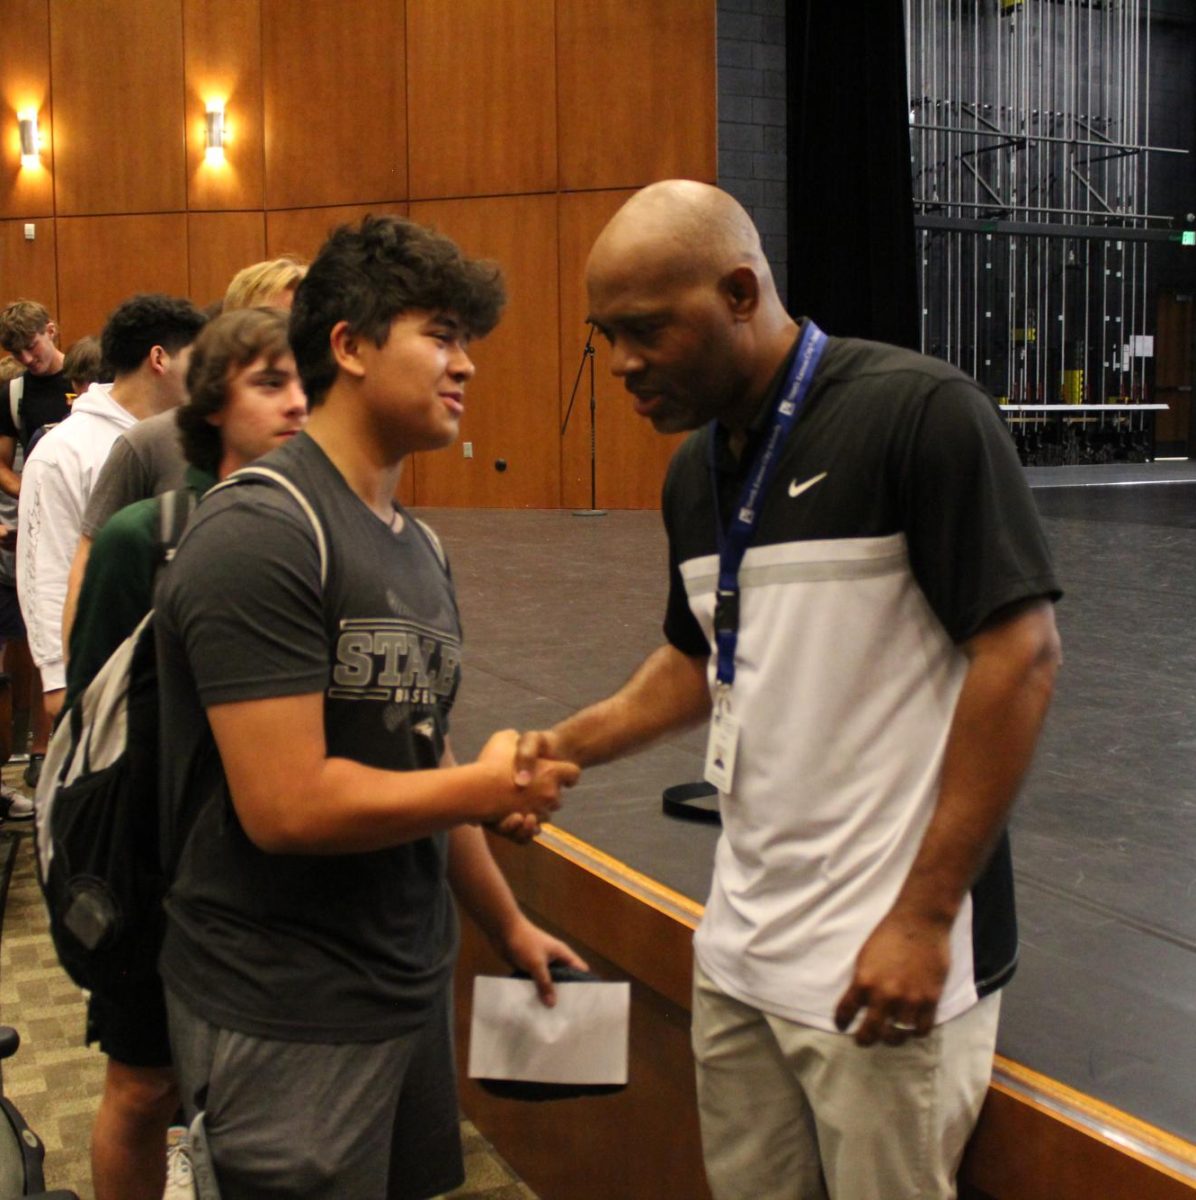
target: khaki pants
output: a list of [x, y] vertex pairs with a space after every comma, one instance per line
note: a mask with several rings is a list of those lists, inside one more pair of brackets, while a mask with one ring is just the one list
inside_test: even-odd
[[693, 1035], [704, 1158], [712, 1194], [719, 1200], [954, 1200], [957, 1167], [984, 1100], [990, 1078], [999, 1011], [999, 993], [990, 995], [966, 1013], [896, 1047], [880, 1044], [862, 1049], [847, 1035], [818, 1030], [765, 1014], [722, 993], [695, 964]]

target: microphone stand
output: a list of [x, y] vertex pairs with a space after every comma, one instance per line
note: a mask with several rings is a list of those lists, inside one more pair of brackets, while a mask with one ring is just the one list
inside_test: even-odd
[[606, 516], [606, 510], [599, 510], [596, 506], [596, 401], [595, 378], [595, 348], [592, 342], [596, 327], [589, 321], [589, 333], [584, 347], [565, 416], [562, 424], [560, 436], [563, 438], [566, 432], [577, 395], [583, 372], [588, 361], [589, 371], [590, 449], [590, 496], [591, 504], [589, 509], [574, 510], [573, 516]]

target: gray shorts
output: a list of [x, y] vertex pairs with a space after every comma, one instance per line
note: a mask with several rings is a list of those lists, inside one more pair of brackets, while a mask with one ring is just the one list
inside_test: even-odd
[[222, 1200], [424, 1200], [459, 1186], [464, 1180], [452, 1046], [450, 989], [445, 992], [421, 1030], [385, 1042], [333, 1044], [290, 1042], [258, 1038], [208, 1024], [168, 989], [167, 1006], [179, 1088], [189, 1122], [201, 1111]]

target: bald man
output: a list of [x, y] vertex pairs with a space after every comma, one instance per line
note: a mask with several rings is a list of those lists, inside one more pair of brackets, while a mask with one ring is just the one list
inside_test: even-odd
[[635, 410], [662, 432], [696, 430], [671, 462], [662, 502], [671, 552], [665, 640], [619, 692], [546, 731], [524, 734], [519, 749], [529, 765], [538, 753], [591, 766], [708, 719], [707, 779], [719, 788], [723, 826], [709, 899], [695, 939], [694, 1041], [706, 1171], [716, 1200], [952, 1198], [958, 1162], [990, 1080], [1000, 989], [1013, 973], [1017, 950], [1005, 822], [1042, 725], [1060, 656], [1052, 603], [1060, 595], [1041, 528], [1009, 437], [989, 395], [950, 365], [892, 346], [824, 335], [808, 319], [794, 320], [781, 305], [754, 225], [733, 198], [705, 184], [670, 180], [637, 192], [602, 231], [586, 264], [590, 318], [612, 346], [612, 370], [631, 394]]

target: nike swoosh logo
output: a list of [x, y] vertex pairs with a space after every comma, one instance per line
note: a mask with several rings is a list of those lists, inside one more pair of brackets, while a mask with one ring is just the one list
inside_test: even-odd
[[791, 498], [795, 498], [814, 486], [828, 476], [825, 471], [799, 484], [795, 479], [789, 483], [788, 493]]

